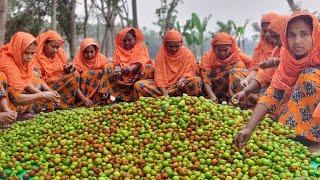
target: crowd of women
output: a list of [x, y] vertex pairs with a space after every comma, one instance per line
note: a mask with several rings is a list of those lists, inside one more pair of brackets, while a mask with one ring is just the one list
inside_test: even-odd
[[320, 150], [320, 108], [319, 104], [320, 82], [320, 71], [317, 67], [320, 63], [320, 32], [318, 19], [312, 14], [303, 11], [299, 11], [287, 16], [271, 13], [264, 15], [261, 20], [261, 28], [260, 41], [255, 50], [253, 57], [250, 57], [240, 50], [234, 38], [226, 33], [218, 33], [213, 37], [210, 50], [203, 55], [198, 66], [194, 55], [183, 43], [183, 36], [177, 30], [170, 30], [165, 33], [162, 44], [154, 61], [150, 59], [147, 49], [143, 42], [143, 33], [137, 28], [124, 28], [117, 34], [115, 42], [116, 46], [111, 61], [100, 52], [100, 46], [94, 39], [86, 38], [81, 42], [80, 49], [73, 60], [69, 61], [63, 49], [63, 39], [56, 31], [47, 31], [35, 37], [25, 32], [17, 32], [6, 45], [0, 48], [0, 125], [3, 129], [18, 120], [22, 120], [31, 118], [41, 111], [48, 112], [58, 109], [67, 109], [82, 106], [104, 105], [124, 101], [129, 102], [137, 100], [141, 96], [157, 97], [162, 96], [179, 96], [185, 93], [191, 96], [198, 96], [203, 95], [217, 103], [225, 101], [238, 105], [243, 108], [255, 108], [249, 122], [234, 138], [234, 143], [240, 148], [244, 146], [259, 122], [268, 113], [274, 119], [295, 129], [298, 136], [308, 144], [312, 153]]

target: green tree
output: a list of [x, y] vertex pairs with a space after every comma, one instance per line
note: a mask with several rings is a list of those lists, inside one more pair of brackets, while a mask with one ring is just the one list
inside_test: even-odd
[[162, 38], [166, 30], [174, 28], [175, 22], [176, 24], [177, 13], [176, 6], [177, 8], [178, 4], [184, 2], [181, 0], [171, 0], [169, 3], [168, 0], [161, 0], [161, 7], [156, 9], [156, 14], [158, 17], [158, 21], [153, 23], [154, 24], [159, 26], [160, 27], [160, 31], [159, 33]]
[[230, 34], [234, 33], [233, 32], [234, 22], [235, 21], [229, 20], [225, 23], [221, 21], [217, 21], [216, 23], [218, 27], [218, 32], [224, 32]]
[[235, 36], [235, 37], [237, 41], [238, 46], [244, 50], [245, 48], [244, 37], [246, 28], [250, 20], [248, 18], [243, 25], [236, 25], [236, 24], [233, 20], [229, 20], [225, 23], [221, 21], [217, 21], [216, 23], [218, 26], [219, 27], [217, 32], [225, 32], [231, 35]]
[[8, 3], [8, 10], [6, 28], [5, 41], [8, 42], [13, 34], [19, 31], [23, 31], [28, 32], [35, 36], [37, 36], [42, 30], [50, 27], [47, 20], [51, 13], [51, 1], [49, 0], [36, 1], [30, 0], [9, 0]]
[[176, 26], [177, 30], [181, 32], [184, 37], [185, 37], [186, 43], [193, 51], [195, 55], [198, 55], [197, 50], [198, 48], [199, 50], [200, 55], [202, 55], [204, 51], [204, 45], [206, 38], [205, 39], [205, 34], [208, 22], [211, 17], [211, 15], [210, 15], [202, 20], [199, 17], [196, 13], [192, 13], [191, 19], [187, 20], [184, 26], [182, 28], [179, 22], [177, 22]]
[[[75, 38], [72, 38], [72, 27], [73, 27], [72, 23], [72, 19], [71, 17], [75, 15], [72, 15], [72, 0], [58, 0], [57, 12], [58, 30], [61, 34], [65, 36], [69, 45], [69, 50], [71, 58], [74, 56], [74, 51], [76, 50], [73, 50], [77, 44], [76, 41], [74, 43], [73, 40]], [[76, 32], [79, 34], [83, 33], [83, 23], [78, 19], [76, 23]]]

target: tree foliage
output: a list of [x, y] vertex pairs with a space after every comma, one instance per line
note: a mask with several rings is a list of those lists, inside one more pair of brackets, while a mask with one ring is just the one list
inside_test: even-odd
[[45, 28], [48, 27], [48, 18], [45, 18], [50, 15], [51, 11], [51, 0], [32, 1], [34, 0], [8, 0], [8, 9], [6, 29], [6, 37], [5, 41], [8, 42], [13, 34], [19, 31], [23, 31], [28, 32], [36, 36]]
[[199, 17], [196, 13], [192, 13], [191, 19], [190, 19], [186, 21], [185, 25], [181, 26], [179, 22], [176, 23], [176, 27], [178, 31], [180, 31], [185, 38], [186, 44], [193, 50], [194, 54], [198, 55], [197, 49], [201, 50], [199, 51], [200, 55], [202, 55], [204, 50], [204, 45], [206, 38], [205, 39], [205, 34], [208, 22], [211, 17], [211, 15], [210, 15], [202, 20]]
[[160, 7], [156, 9], [156, 14], [158, 18], [158, 21], [153, 23], [154, 24], [160, 27], [160, 29], [159, 33], [161, 37], [163, 36], [166, 30], [173, 28], [176, 22], [178, 10], [177, 12], [176, 7], [179, 5], [177, 4], [184, 2], [181, 0], [171, 0], [169, 3], [168, 0], [161, 0], [161, 5]]

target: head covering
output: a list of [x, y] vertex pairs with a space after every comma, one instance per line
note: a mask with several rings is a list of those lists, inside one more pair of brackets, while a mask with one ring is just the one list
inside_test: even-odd
[[[285, 41], [284, 40], [282, 36], [284, 34], [286, 22], [288, 17], [286, 16], [279, 16], [278, 18], [274, 19], [270, 22], [269, 29], [276, 33], [280, 35], [281, 42]], [[263, 69], [259, 69], [258, 73], [257, 74], [257, 79], [262, 87], [266, 87], [272, 80], [272, 78], [274, 74], [276, 71], [277, 67], [273, 67], [271, 68]], [[283, 48], [278, 46], [273, 49], [273, 50], [270, 57], [280, 57], [280, 53]]]
[[[132, 65], [136, 63], [141, 63], [143, 67], [146, 64], [151, 64], [151, 62], [149, 56], [148, 50], [144, 44], [143, 41], [143, 34], [140, 29], [134, 28], [124, 28], [117, 34], [116, 39], [116, 45], [115, 50], [113, 54], [113, 63], [121, 66], [125, 66]], [[123, 42], [124, 39], [126, 35], [132, 29], [135, 33], [136, 39], [135, 37], [136, 42], [133, 48], [129, 50], [124, 49]]]
[[[284, 33], [286, 24], [288, 17], [289, 16], [278, 16], [280, 17], [276, 18], [270, 22], [269, 29], [274, 32], [280, 35], [280, 38]], [[282, 43], [284, 40], [285, 39], [281, 39]]]
[[23, 64], [23, 52], [36, 40], [35, 37], [28, 33], [22, 32], [18, 32], [13, 35], [9, 43], [1, 48], [0, 59], [0, 70], [4, 72], [7, 76], [8, 84], [14, 88], [21, 91], [23, 90], [32, 83], [33, 73], [33, 62], [31, 62], [26, 65]]
[[[203, 69], [211, 69], [217, 67], [225, 67], [234, 63], [237, 61], [242, 61], [246, 64], [250, 63], [251, 59], [240, 50], [236, 43], [235, 38], [230, 35], [226, 33], [222, 32], [223, 33], [219, 33], [213, 38], [211, 43], [212, 49], [207, 52], [202, 58], [201, 60], [200, 67]], [[222, 44], [226, 44], [231, 46], [230, 53], [230, 54], [226, 59], [222, 60], [219, 58], [215, 51], [215, 46], [220, 45]]]
[[[280, 57], [280, 64], [274, 76], [271, 84], [273, 87], [286, 90], [287, 93], [291, 93], [292, 90], [301, 72], [309, 67], [316, 66], [320, 64], [320, 41], [319, 43], [320, 36], [318, 19], [313, 14], [303, 11], [297, 11], [292, 14], [288, 19], [285, 27], [285, 31], [281, 34], [284, 40], [283, 46], [285, 47], [283, 52], [281, 50]], [[311, 50], [306, 57], [296, 60], [293, 54], [289, 52], [289, 48], [288, 43], [286, 36], [288, 24], [293, 18], [299, 17], [300, 16], [307, 16], [312, 19], [313, 27], [312, 34], [313, 46]]]
[[169, 41], [182, 42], [182, 36], [178, 31], [174, 30], [168, 30], [163, 39], [163, 42], [158, 52], [156, 57], [155, 68], [155, 82], [158, 87], [168, 87], [174, 84], [182, 77], [189, 77], [195, 75], [195, 67], [196, 62], [195, 57], [191, 51], [182, 45], [178, 51], [178, 52], [173, 55], [169, 54], [166, 48], [166, 43]]
[[275, 17], [280, 16], [276, 13], [274, 12], [270, 12], [266, 14], [264, 14], [261, 18], [261, 23], [269, 23], [273, 20], [274, 20]]
[[[260, 36], [260, 40], [257, 46], [254, 51], [254, 56], [253, 54], [252, 62], [250, 66], [250, 69], [254, 70], [258, 70], [259, 66], [259, 64], [265, 60], [269, 57], [270, 57], [273, 49], [272, 43], [267, 41], [264, 31], [261, 31]], [[269, 13], [264, 15], [261, 19], [261, 23], [271, 23], [271, 21], [279, 17], [279, 15], [273, 12], [271, 12]]]
[[[85, 38], [81, 43], [79, 52], [77, 53], [73, 61], [73, 62], [77, 69], [81, 72], [89, 70], [94, 70], [102, 68], [106, 64], [108, 60], [104, 55], [100, 53], [100, 47], [98, 43], [98, 42], [91, 38]], [[83, 54], [85, 49], [93, 44], [96, 48], [96, 51], [95, 56], [93, 59], [89, 60], [85, 59], [85, 58]]]
[[39, 35], [38, 34], [37, 40], [38, 46], [37, 51], [36, 62], [36, 66], [40, 68], [42, 73], [42, 77], [46, 82], [59, 80], [64, 72], [64, 66], [67, 62], [67, 57], [62, 47], [59, 48], [54, 57], [55, 58], [50, 58], [45, 55], [43, 51], [46, 41], [55, 41], [60, 42], [62, 46], [64, 41], [63, 38], [55, 31], [50, 30], [48, 31], [43, 33]]

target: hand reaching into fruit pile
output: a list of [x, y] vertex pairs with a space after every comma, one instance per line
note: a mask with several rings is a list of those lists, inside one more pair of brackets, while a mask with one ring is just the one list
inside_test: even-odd
[[[286, 137], [294, 134], [294, 131], [266, 117], [259, 124], [256, 131], [252, 132], [245, 129], [241, 129], [251, 115], [250, 111], [230, 106], [213, 103], [211, 100], [184, 95], [183, 97], [142, 98], [134, 103], [121, 103], [110, 106], [89, 108], [79, 108], [68, 111], [55, 111], [51, 113], [42, 113], [34, 119], [30, 121], [14, 123], [11, 128], [0, 133], [0, 178], [16, 178], [18, 173], [27, 172], [22, 176], [26, 179], [31, 178], [38, 180], [43, 178], [50, 179], [57, 177], [61, 179], [83, 179], [91, 177], [96, 177], [102, 179], [139, 179], [143, 178], [154, 179], [177, 179], [181, 178], [200, 179], [248, 179], [252, 178], [263, 179], [293, 179], [300, 176], [320, 178], [320, 172], [309, 165], [311, 160], [320, 160], [319, 156], [312, 156], [305, 146]], [[240, 130], [235, 140], [237, 145], [243, 149], [238, 149], [233, 143], [233, 137]]]

